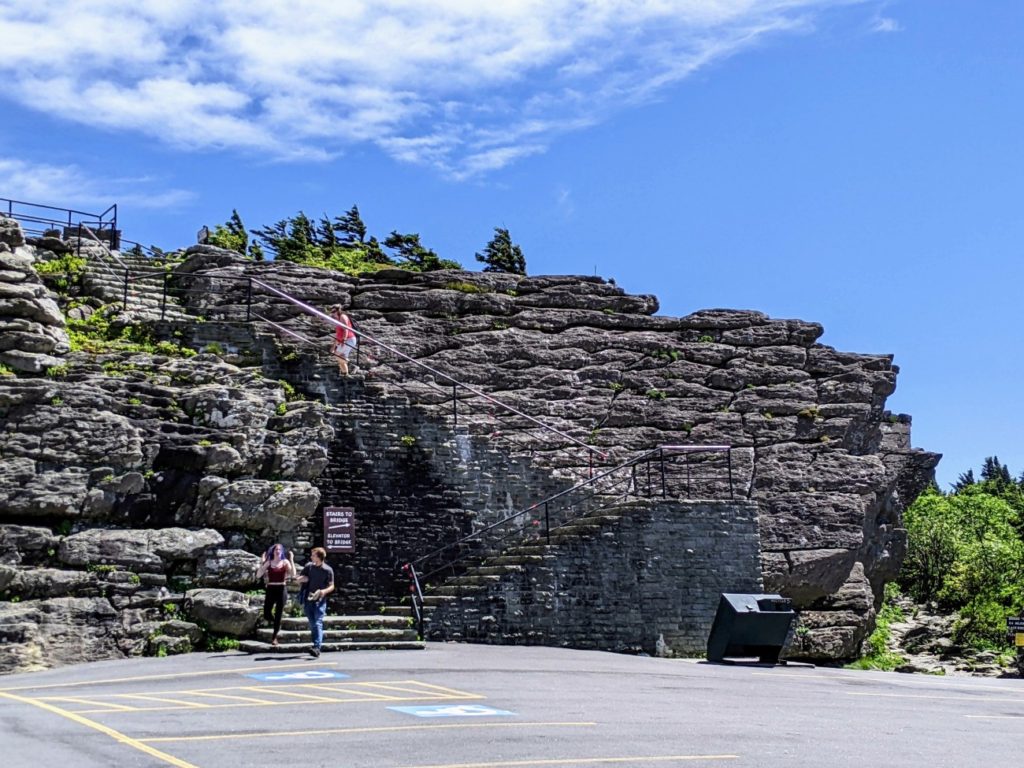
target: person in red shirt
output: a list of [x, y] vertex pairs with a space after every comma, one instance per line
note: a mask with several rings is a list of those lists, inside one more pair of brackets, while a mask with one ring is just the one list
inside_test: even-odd
[[257, 570], [257, 578], [265, 578], [265, 596], [263, 613], [265, 621], [273, 626], [272, 646], [277, 646], [283, 612], [287, 597], [287, 580], [296, 578], [296, 570], [292, 553], [287, 553], [283, 545], [277, 542], [266, 551]]
[[336, 326], [335, 339], [331, 352], [336, 356], [340, 375], [347, 376], [349, 372], [348, 358], [356, 346], [356, 337], [351, 320], [343, 311], [340, 305], [334, 307], [330, 316], [340, 324]]

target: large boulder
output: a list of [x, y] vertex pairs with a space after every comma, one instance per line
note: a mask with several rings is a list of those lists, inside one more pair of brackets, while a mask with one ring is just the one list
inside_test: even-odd
[[247, 590], [256, 587], [258, 583], [255, 573], [260, 563], [260, 557], [241, 550], [218, 549], [205, 555], [197, 564], [196, 575], [198, 583], [203, 586], [242, 590]]
[[187, 591], [185, 599], [185, 612], [192, 620], [212, 632], [237, 637], [249, 636], [255, 629], [260, 613], [258, 606], [253, 605], [248, 596], [237, 592], [223, 589], [198, 589]]
[[44, 600], [33, 600], [14, 603], [0, 601], [0, 673], [35, 671], [90, 660], [119, 658], [123, 655], [119, 643], [124, 634], [118, 611], [104, 598], [57, 597]]
[[197, 559], [204, 550], [222, 545], [224, 539], [220, 533], [211, 529], [191, 530], [180, 527], [160, 530], [106, 529], [93, 529], [70, 535], [61, 541], [59, 555], [60, 561], [70, 566], [86, 567], [93, 565], [118, 565], [138, 572], [161, 573], [176, 561]]

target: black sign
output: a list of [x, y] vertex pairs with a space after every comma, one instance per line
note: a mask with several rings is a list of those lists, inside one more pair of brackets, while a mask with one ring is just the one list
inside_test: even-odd
[[323, 511], [324, 540], [326, 551], [330, 553], [353, 553], [355, 549], [355, 511], [353, 507], [325, 507]]
[[1007, 617], [1007, 632], [1009, 635], [1013, 635], [1017, 633], [1024, 633], [1024, 617]]

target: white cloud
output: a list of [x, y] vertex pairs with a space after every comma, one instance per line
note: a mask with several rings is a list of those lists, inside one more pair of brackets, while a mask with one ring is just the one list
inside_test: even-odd
[[156, 180], [145, 178], [114, 178], [98, 182], [94, 176], [73, 165], [55, 165], [27, 162], [23, 160], [0, 157], [0, 194], [10, 199], [31, 201], [42, 200], [61, 200], [69, 206], [76, 206], [93, 210], [103, 210], [113, 201], [129, 206], [154, 209], [174, 208], [192, 199], [192, 193], [178, 189], [149, 191], [158, 185]]
[[882, 33], [889, 33], [902, 31], [903, 27], [896, 19], [888, 17], [879, 16], [874, 19], [871, 27], [873, 32]]
[[864, 0], [503, 0], [499, 4], [466, 0], [214, 0], [167, 3], [162, 0], [10, 0], [0, 3], [1, 75], [6, 99], [86, 125], [138, 132], [182, 148], [230, 148], [261, 152], [277, 159], [330, 157], [357, 143], [374, 143], [401, 161], [429, 164], [458, 179], [478, 176], [544, 150], [555, 136], [590, 125], [615, 110], [648, 100], [697, 69], [776, 34], [806, 27], [821, 10]]

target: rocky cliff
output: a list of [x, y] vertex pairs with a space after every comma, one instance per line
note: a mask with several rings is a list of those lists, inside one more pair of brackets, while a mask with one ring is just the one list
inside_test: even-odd
[[[884, 410], [898, 373], [890, 356], [843, 353], [816, 342], [823, 329], [813, 322], [773, 319], [754, 311], [704, 310], [682, 318], [658, 316], [655, 297], [630, 295], [600, 278], [385, 271], [357, 278], [281, 263], [253, 263], [205, 245], [190, 249], [165, 280], [175, 312], [138, 312], [142, 298], [119, 308], [86, 280], [56, 296], [42, 281], [39, 266], [59, 258], [57, 243], [26, 243], [15, 226], [0, 227], [0, 361], [18, 373], [0, 380], [0, 636], [0, 668], [13, 669], [157, 649], [202, 639], [202, 632], [245, 634], [256, 621], [248, 596], [254, 553], [276, 538], [297, 547], [310, 545], [324, 504], [357, 507], [357, 553], [338, 556], [339, 602], [362, 608], [399, 596], [395, 565], [568, 486], [594, 470], [591, 454], [466, 389], [452, 391], [446, 373], [606, 453], [605, 467], [661, 444], [730, 445], [734, 494], [757, 503], [763, 587], [790, 596], [801, 610], [798, 652], [813, 659], [856, 656], [884, 584], [897, 571], [906, 543], [900, 515], [926, 483], [939, 457], [910, 447], [910, 419]], [[326, 353], [330, 328], [262, 285], [271, 285], [317, 308], [341, 303], [376, 345], [364, 340], [354, 375], [342, 381]], [[69, 318], [101, 319], [108, 344], [72, 353], [64, 327]], [[145, 336], [144, 348], [118, 349], [118, 340]], [[725, 493], [720, 474], [705, 495]]]

